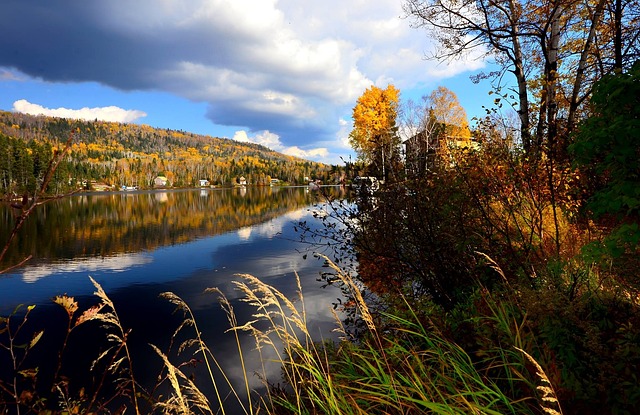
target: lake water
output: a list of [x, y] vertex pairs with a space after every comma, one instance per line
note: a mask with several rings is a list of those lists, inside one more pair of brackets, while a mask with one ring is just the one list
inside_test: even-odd
[[[295, 226], [301, 221], [314, 224], [313, 211], [323, 208], [317, 194], [304, 187], [249, 188], [155, 191], [74, 195], [45, 203], [29, 218], [3, 265], [15, 264], [29, 255], [34, 256], [26, 265], [0, 276], [0, 316], [8, 316], [18, 304], [36, 305], [28, 326], [33, 331], [44, 328], [43, 344], [33, 358], [43, 371], [57, 359], [54, 345], [59, 344], [64, 328], [65, 311], [50, 301], [54, 296], [64, 294], [74, 296], [82, 310], [97, 303], [89, 275], [99, 283], [113, 301], [125, 328], [129, 329], [136, 379], [146, 385], [152, 384], [158, 375], [159, 358], [150, 350], [149, 342], [165, 349], [181, 318], [170, 303], [158, 297], [160, 293], [169, 291], [179, 295], [193, 310], [205, 340], [236, 385], [243, 383], [233, 334], [227, 332], [228, 322], [214, 295], [204, 293], [206, 288], [217, 287], [230, 299], [240, 319], [249, 319], [252, 311], [239, 298], [231, 283], [238, 273], [254, 275], [293, 298], [296, 292], [295, 273], [301, 277], [306, 310], [312, 332], [320, 339], [335, 336], [331, 331], [335, 326], [330, 309], [341, 293], [334, 287], [323, 288], [319, 278], [323, 263], [312, 255], [316, 247], [301, 242]], [[85, 367], [97, 354], [99, 332], [84, 335], [75, 332], [63, 361], [71, 379], [85, 377]], [[4, 205], [0, 211], [0, 235], [5, 241], [13, 222], [13, 213]], [[257, 370], [260, 364], [253, 353], [248, 370]], [[269, 370], [277, 383], [278, 366], [273, 364]], [[0, 375], [7, 376], [6, 360], [0, 369]], [[261, 383], [254, 376], [252, 386], [259, 389]]]

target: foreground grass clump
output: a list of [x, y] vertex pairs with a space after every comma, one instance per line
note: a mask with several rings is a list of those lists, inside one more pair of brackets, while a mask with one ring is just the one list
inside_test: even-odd
[[[415, 313], [410, 319], [383, 312], [375, 319], [360, 294], [360, 289], [356, 283], [327, 260], [354, 298], [354, 310], [365, 324], [367, 331], [356, 340], [350, 339], [336, 314], [337, 329], [343, 334], [342, 340], [315, 342], [309, 331], [302, 290], [298, 279], [298, 299], [292, 300], [273, 287], [250, 275], [242, 275], [242, 280], [235, 282], [236, 288], [242, 292], [243, 300], [255, 308], [251, 321], [238, 323], [230, 302], [216, 289], [209, 290], [219, 294], [221, 302], [229, 317], [230, 331], [237, 335], [240, 331], [248, 332], [253, 338], [263, 361], [265, 355], [274, 355], [282, 370], [282, 379], [268, 379], [266, 372], [260, 374], [267, 387], [267, 394], [259, 396], [250, 390], [247, 376], [244, 391], [232, 391], [244, 413], [304, 414], [445, 413], [485, 413], [490, 414], [513, 413], [559, 413], [559, 407], [552, 387], [542, 368], [524, 350], [514, 347], [493, 357], [491, 368], [502, 365], [501, 373], [520, 391], [529, 391], [527, 396], [515, 398], [503, 392], [498, 382], [489, 377], [485, 359], [478, 365], [464, 350], [435, 329], [421, 324]], [[167, 377], [174, 391], [155, 407], [165, 413], [213, 413], [216, 405], [210, 405], [196, 384], [192, 382], [187, 374], [161, 354], [167, 369]], [[186, 304], [172, 293], [163, 295], [186, 313], [185, 326], [193, 326], [197, 337], [184, 343], [181, 350], [195, 345], [195, 355], [202, 357], [208, 368], [214, 388], [218, 391], [210, 361], [221, 369], [210, 348], [202, 341], [194, 318]], [[238, 343], [238, 357], [243, 368], [246, 353]], [[221, 413], [229, 402], [216, 393]], [[532, 377], [527, 372], [526, 364], [536, 366]], [[378, 324], [384, 324], [384, 334], [379, 331]]]
[[[337, 330], [344, 334], [339, 342], [315, 342], [308, 330], [302, 291], [299, 285], [298, 301], [293, 302], [276, 289], [247, 274], [235, 284], [244, 295], [244, 301], [255, 307], [254, 320], [238, 325], [228, 301], [222, 296], [222, 302], [229, 314], [233, 331], [248, 331], [254, 338], [259, 350], [269, 347], [273, 349], [282, 368], [283, 386], [265, 378], [269, 386], [267, 394], [256, 407], [276, 414], [350, 414], [435, 413], [450, 414], [485, 413], [490, 414], [513, 413], [560, 413], [555, 393], [543, 370], [527, 352], [512, 345], [503, 345], [508, 349], [492, 356], [491, 370], [501, 365], [503, 379], [490, 379], [485, 359], [479, 364], [459, 346], [448, 339], [432, 325], [426, 327], [414, 313], [407, 318], [384, 312], [374, 317], [361, 295], [360, 287], [347, 275], [325, 258], [354, 298], [353, 307], [366, 326], [366, 332], [357, 339], [350, 339], [336, 314]], [[500, 389], [503, 382], [510, 382], [515, 390], [529, 392], [521, 397], [511, 396]], [[527, 367], [533, 367], [530, 374]]]

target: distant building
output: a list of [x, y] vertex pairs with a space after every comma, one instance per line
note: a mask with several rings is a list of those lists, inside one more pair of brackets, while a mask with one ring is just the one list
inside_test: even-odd
[[241, 176], [238, 180], [238, 184], [242, 186], [243, 186], [247, 185], [247, 181], [246, 181], [245, 177]]
[[272, 178], [270, 183], [272, 184], [270, 185], [278, 185], [280, 182], [280, 180], [276, 178]]
[[199, 186], [202, 187], [206, 187], [210, 185], [210, 182], [206, 179], [200, 179], [199, 182]]
[[454, 150], [477, 151], [480, 147], [479, 143], [471, 140], [470, 137], [455, 135], [446, 135], [438, 132], [432, 133], [423, 131], [416, 134], [403, 142], [405, 149], [405, 165], [408, 173], [411, 174], [421, 175], [434, 168], [438, 161], [444, 159], [449, 159], [451, 156], [450, 152]]
[[408, 173], [419, 174], [423, 174], [430, 169], [434, 167], [438, 153], [440, 149], [440, 134], [436, 133], [431, 133], [423, 130], [403, 142], [405, 149], [405, 163]]
[[159, 175], [161, 176], [157, 176], [154, 180], [154, 187], [163, 187], [167, 186], [168, 180], [165, 176]]

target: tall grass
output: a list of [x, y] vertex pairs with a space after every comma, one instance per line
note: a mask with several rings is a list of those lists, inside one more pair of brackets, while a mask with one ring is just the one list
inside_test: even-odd
[[[474, 358], [436, 329], [435, 325], [421, 322], [408, 305], [408, 317], [385, 313], [373, 313], [362, 298], [360, 286], [327, 258], [323, 258], [352, 294], [357, 313], [364, 322], [367, 330], [357, 341], [349, 340], [344, 327], [335, 311], [336, 330], [344, 335], [339, 341], [317, 341], [310, 334], [300, 280], [296, 275], [297, 293], [296, 299], [289, 299], [282, 292], [251, 275], [240, 275], [234, 286], [242, 293], [242, 300], [253, 307], [252, 319], [238, 323], [230, 301], [217, 289], [209, 290], [218, 294], [231, 324], [230, 331], [236, 334], [239, 359], [245, 373], [245, 385], [243, 393], [250, 404], [241, 406], [246, 414], [265, 412], [276, 414], [398, 414], [421, 413], [449, 414], [560, 413], [554, 391], [543, 370], [523, 348], [527, 346], [521, 342], [504, 346], [509, 351], [504, 353], [492, 351], [491, 366], [502, 365], [501, 373], [520, 390], [529, 390], [530, 396], [516, 397], [502, 390], [504, 379], [492, 379], [485, 360]], [[281, 368], [282, 379], [266, 379], [266, 369], [260, 375], [267, 386], [267, 394], [259, 396], [250, 390], [245, 364], [246, 355], [237, 336], [242, 331], [252, 335], [262, 360], [264, 348], [270, 348]], [[180, 398], [195, 392], [192, 385], [184, 386], [172, 380], [175, 391], [173, 400], [201, 409], [200, 401]], [[534, 376], [541, 383], [537, 387], [524, 372], [526, 364], [536, 364]], [[212, 356], [199, 335], [194, 339], [199, 346], [198, 353]], [[507, 314], [495, 309], [494, 317], [509, 325]], [[188, 306], [172, 294], [165, 294], [166, 298], [183, 308]], [[188, 325], [196, 327], [193, 315], [188, 313]], [[169, 372], [177, 370], [165, 359]], [[169, 407], [163, 404], [162, 408], [173, 414]]]
[[[185, 365], [172, 362], [169, 351], [164, 352], [155, 346], [149, 346], [161, 359], [163, 369], [156, 386], [150, 393], [136, 383], [128, 343], [128, 331], [122, 326], [114, 305], [99, 284], [93, 280], [100, 303], [77, 316], [77, 304], [72, 297], [62, 296], [54, 299], [69, 315], [68, 335], [78, 326], [92, 320], [102, 322], [112, 347], [104, 351], [96, 361], [105, 371], [93, 393], [83, 397], [70, 397], [63, 383], [56, 384], [62, 408], [69, 413], [80, 411], [107, 413], [114, 397], [130, 399], [129, 409], [137, 413], [145, 412], [143, 405], [151, 403], [151, 411], [166, 414], [260, 414], [400, 414], [423, 413], [446, 414], [560, 414], [561, 410], [552, 384], [542, 368], [527, 351], [532, 345], [523, 340], [522, 330], [526, 320], [518, 321], [512, 317], [517, 314], [500, 302], [488, 302], [493, 326], [498, 328], [505, 340], [500, 346], [471, 355], [451, 340], [427, 317], [418, 317], [408, 303], [404, 313], [373, 312], [363, 298], [361, 286], [326, 257], [322, 257], [350, 294], [352, 310], [364, 323], [365, 332], [355, 340], [347, 332], [337, 312], [333, 310], [338, 340], [315, 339], [311, 334], [301, 282], [296, 273], [297, 294], [292, 300], [274, 287], [251, 275], [240, 275], [234, 284], [241, 297], [254, 311], [248, 321], [238, 321], [232, 304], [219, 289], [206, 290], [217, 295], [229, 321], [228, 332], [234, 335], [244, 384], [237, 389], [212, 350], [206, 343], [189, 305], [173, 293], [165, 293], [161, 296], [182, 311], [184, 318], [172, 337], [172, 343], [188, 330], [193, 330], [189, 338], [179, 344], [178, 353], [193, 353], [194, 360], [202, 361], [208, 376], [204, 379], [191, 377]], [[247, 362], [251, 353], [256, 353], [262, 365], [258, 376], [267, 388], [260, 393], [253, 389]], [[116, 374], [117, 395], [106, 399], [97, 395], [107, 378], [106, 373]], [[282, 367], [278, 379], [268, 379], [267, 364], [276, 364]], [[246, 350], [241, 339], [242, 332], [253, 339], [255, 350]], [[18, 401], [19, 391], [6, 384], [18, 410], [23, 407]], [[170, 393], [161, 396], [157, 392], [162, 383]], [[32, 348], [41, 334], [37, 334], [30, 343]], [[206, 391], [212, 388], [215, 396], [207, 396]]]

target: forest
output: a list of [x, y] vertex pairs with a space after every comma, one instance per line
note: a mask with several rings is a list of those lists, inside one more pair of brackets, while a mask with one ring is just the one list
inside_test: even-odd
[[[65, 151], [69, 154], [58, 168], [48, 190], [52, 194], [59, 194], [80, 188], [89, 189], [98, 184], [101, 188], [118, 189], [124, 186], [152, 189], [156, 176], [166, 177], [168, 187], [197, 187], [201, 178], [213, 185], [231, 186], [237, 183], [240, 177], [244, 177], [249, 185], [269, 185], [272, 178], [288, 184], [307, 184], [309, 180], [321, 180], [330, 184], [339, 179], [341, 174], [338, 167], [321, 164], [278, 153], [259, 145], [171, 130], [153, 128], [146, 125], [127, 124], [97, 121], [86, 121], [28, 115], [9, 112], [0, 112], [0, 190], [3, 194], [33, 192], [56, 151]], [[69, 148], [65, 149], [65, 143], [71, 138]]]

